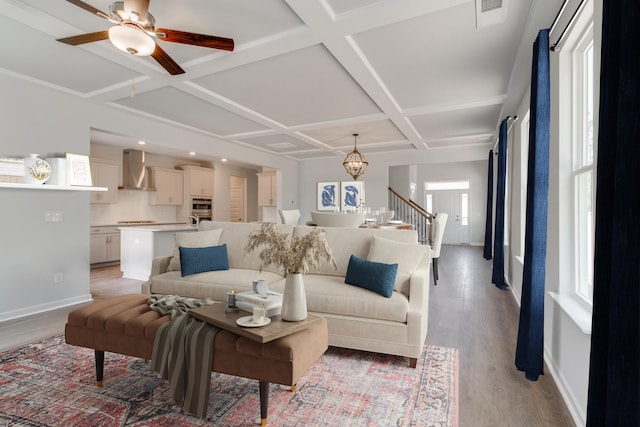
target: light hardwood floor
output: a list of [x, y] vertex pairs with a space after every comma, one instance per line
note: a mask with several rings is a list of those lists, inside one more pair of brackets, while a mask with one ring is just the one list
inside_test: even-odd
[[[528, 381], [514, 366], [518, 319], [518, 307], [511, 292], [499, 291], [491, 282], [491, 263], [482, 258], [482, 248], [466, 246], [443, 246], [439, 262], [440, 278], [436, 287], [430, 287], [429, 331], [426, 340], [430, 344], [458, 348], [460, 353], [459, 386], [459, 425], [464, 427], [501, 426], [520, 427], [545, 426], [575, 426], [549, 372], [536, 382]], [[0, 351], [63, 332], [68, 308], [15, 321], [0, 323]], [[118, 266], [92, 269], [91, 274], [92, 295], [97, 299], [124, 293], [139, 292], [141, 282], [121, 278]]]

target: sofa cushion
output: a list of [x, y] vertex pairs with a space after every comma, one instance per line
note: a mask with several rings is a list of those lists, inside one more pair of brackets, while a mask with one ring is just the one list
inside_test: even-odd
[[372, 238], [370, 249], [367, 259], [371, 261], [379, 262], [388, 264], [397, 263], [398, 267], [394, 289], [408, 296], [410, 289], [410, 278], [421, 262], [428, 262], [426, 255], [428, 252], [428, 246], [420, 245], [407, 244], [387, 239], [374, 235]]
[[210, 271], [225, 270], [229, 270], [229, 264], [227, 254], [227, 244], [222, 245], [200, 248], [179, 247], [181, 268], [181, 276], [186, 276], [198, 273]]
[[398, 268], [398, 264], [388, 264], [365, 260], [353, 255], [351, 255], [345, 279], [345, 283], [373, 291], [387, 298], [390, 298], [394, 289], [396, 275]]
[[232, 267], [228, 270], [224, 270], [205, 272], [182, 277], [180, 271], [167, 272], [151, 277], [149, 281], [150, 290], [151, 294], [179, 295], [197, 298], [210, 298], [220, 301], [226, 301], [226, 292], [235, 291], [236, 293], [251, 290], [253, 280], [265, 280], [269, 285], [271, 291], [282, 292], [284, 285], [284, 277], [278, 274], [264, 271], [259, 274], [257, 270], [247, 269], [238, 269]]
[[173, 253], [173, 255], [168, 267], [168, 271], [181, 271], [179, 247], [196, 248], [209, 247], [218, 245], [222, 230], [212, 230], [210, 231], [202, 231], [192, 232], [176, 233], [176, 238], [175, 236], [176, 244]]
[[[260, 270], [260, 248], [248, 254], [244, 251], [249, 239], [249, 234], [260, 228], [261, 223], [222, 222], [216, 221], [201, 221], [199, 225], [199, 230], [223, 230], [220, 239], [219, 244], [228, 243], [228, 248], [229, 264], [231, 268], [240, 268]], [[293, 234], [294, 225], [277, 225], [278, 230], [289, 235]], [[271, 266], [265, 266], [263, 270], [275, 273], [282, 273], [277, 267]]]
[[[310, 270], [308, 273], [329, 275], [345, 277], [350, 257], [353, 254], [363, 259], [367, 259], [372, 235], [381, 236], [387, 239], [402, 242], [409, 244], [418, 245], [416, 230], [374, 229], [357, 228], [325, 227], [326, 239], [337, 265], [335, 270], [329, 263], [322, 263], [319, 268]], [[294, 232], [294, 236], [304, 236], [316, 227], [306, 226], [296, 226]]]
[[[408, 297], [398, 292], [393, 292], [391, 298], [386, 298], [368, 290], [359, 287], [346, 285], [343, 277], [325, 275], [305, 274], [303, 279], [307, 300], [307, 308], [309, 312], [332, 315], [372, 319], [379, 321], [389, 321], [406, 323], [409, 306]], [[273, 286], [277, 289], [279, 283], [284, 283], [284, 280]]]

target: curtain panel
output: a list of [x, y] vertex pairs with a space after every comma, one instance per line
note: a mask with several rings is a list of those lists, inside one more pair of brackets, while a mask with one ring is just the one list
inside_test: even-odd
[[515, 362], [517, 369], [524, 371], [527, 379], [534, 381], [543, 373], [543, 363], [544, 300], [545, 286], [548, 201], [549, 150], [550, 128], [550, 83], [548, 30], [539, 30], [537, 39], [534, 43], [531, 88], [526, 208], [526, 217], [524, 253], [524, 264], [520, 313]]
[[587, 426], [640, 426], [640, 199], [637, 194], [640, 183], [640, 23], [640, 3], [636, 0], [603, 1], [599, 125], [597, 155], [597, 179], [595, 213], [596, 227], [595, 231], [594, 284], [590, 366], [587, 417]]
[[492, 260], [492, 238], [493, 206], [493, 163], [494, 151], [490, 149], [488, 157], [488, 166], [487, 189], [486, 219], [485, 224], [485, 230], [484, 251], [483, 255], [486, 260]]
[[492, 282], [500, 289], [505, 290], [509, 287], [505, 284], [504, 273], [504, 229], [505, 207], [506, 173], [507, 145], [507, 123], [509, 116], [501, 122], [500, 129], [498, 147], [498, 164], [496, 194], [495, 223], [493, 261]]

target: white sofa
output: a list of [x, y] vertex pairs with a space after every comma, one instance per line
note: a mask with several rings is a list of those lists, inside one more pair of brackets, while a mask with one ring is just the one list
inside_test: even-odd
[[[430, 265], [430, 247], [418, 244], [416, 231], [400, 230], [326, 227], [326, 238], [337, 265], [337, 270], [325, 263], [318, 270], [308, 272], [304, 277], [308, 311], [327, 318], [330, 345], [408, 357], [412, 367], [420, 356], [427, 333]], [[233, 290], [239, 292], [250, 290], [254, 279], [266, 279], [271, 290], [283, 292], [285, 279], [281, 273], [270, 266], [260, 271], [259, 250], [245, 256], [244, 250], [250, 233], [258, 228], [261, 224], [202, 221], [198, 231], [221, 230], [218, 245], [227, 244], [229, 270], [205, 272], [182, 277], [180, 271], [167, 271], [171, 256], [154, 259], [150, 280], [142, 285], [142, 292], [148, 294], [174, 294], [199, 298], [207, 297], [225, 302], [226, 293]], [[360, 287], [344, 283], [351, 254], [363, 258], [390, 264], [400, 259], [395, 288], [390, 298]], [[291, 234], [304, 235], [314, 228], [307, 226], [278, 225], [279, 229]]]

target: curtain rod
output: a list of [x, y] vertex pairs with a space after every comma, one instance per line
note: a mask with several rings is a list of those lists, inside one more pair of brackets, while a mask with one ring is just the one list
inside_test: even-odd
[[[518, 116], [516, 115], [512, 117], [510, 117], [506, 120], [512, 119], [512, 121], [507, 130], [507, 135], [509, 134], [516, 121], [518, 120]], [[497, 146], [499, 142], [499, 136], [493, 146], [494, 154], [497, 154]]]
[[[554, 52], [559, 51], [561, 46], [560, 46], [565, 36], [568, 31], [573, 25], [577, 17], [584, 6], [585, 6], [586, 2], [585, 0], [580, 0], [580, 2], [555, 43], [550, 46], [550, 50]], [[561, 16], [565, 10], [570, 0], [564, 0], [564, 1], [550, 28], [549, 35], [551, 35], [559, 21]]]

